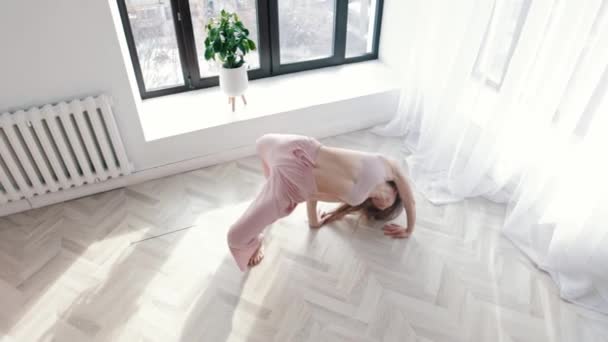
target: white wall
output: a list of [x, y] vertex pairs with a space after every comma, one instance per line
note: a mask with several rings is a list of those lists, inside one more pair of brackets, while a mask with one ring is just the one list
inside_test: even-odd
[[138, 171], [252, 145], [256, 137], [265, 132], [286, 130], [286, 126], [299, 133], [320, 136], [341, 133], [366, 127], [388, 119], [396, 106], [396, 93], [354, 99], [204, 130], [149, 142], [145, 141], [138, 114], [140, 100], [128, 54], [115, 0], [64, 0], [42, 1], [5, 0], [0, 3], [0, 45], [2, 49], [0, 56], [0, 112], [90, 95], [105, 93], [113, 98], [116, 119], [129, 157]]
[[0, 45], [2, 49], [0, 56], [0, 111], [5, 111], [101, 93], [107, 93], [114, 99], [118, 122], [124, 142], [133, 160], [138, 164], [147, 158], [147, 153], [141, 144], [143, 136], [136, 113], [135, 102], [118, 44], [108, 3], [104, 1], [60, 0], [42, 1], [3, 0], [0, 6]]

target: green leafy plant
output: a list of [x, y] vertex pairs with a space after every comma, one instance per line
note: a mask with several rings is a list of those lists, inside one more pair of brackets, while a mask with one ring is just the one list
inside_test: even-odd
[[230, 13], [222, 9], [219, 18], [212, 18], [206, 26], [206, 30], [207, 36], [204, 42], [205, 46], [205, 52], [204, 56], [206, 60], [219, 60], [224, 68], [238, 68], [244, 64], [244, 56], [251, 51], [255, 50], [256, 46], [253, 40], [249, 39], [249, 31], [240, 20], [236, 13]]

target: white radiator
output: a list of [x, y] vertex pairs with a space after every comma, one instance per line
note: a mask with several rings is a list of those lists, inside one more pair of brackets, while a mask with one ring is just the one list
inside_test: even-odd
[[0, 118], [0, 204], [30, 198], [48, 193], [99, 182], [131, 173], [132, 167], [127, 158], [113, 115], [109, 98], [104, 95], [77, 100], [23, 110], [12, 113], [3, 113]]

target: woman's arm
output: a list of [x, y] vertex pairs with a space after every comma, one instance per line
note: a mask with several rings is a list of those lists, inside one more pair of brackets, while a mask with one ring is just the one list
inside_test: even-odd
[[309, 226], [312, 228], [319, 228], [327, 223], [329, 223], [340, 219], [349, 213], [345, 211], [340, 213], [340, 206], [332, 212], [317, 211], [317, 200], [307, 200], [307, 210]]
[[312, 227], [316, 228], [320, 227], [319, 225], [317, 213], [317, 201], [315, 200], [307, 200], [307, 213], [309, 226], [312, 228]]
[[410, 184], [398, 163], [392, 159], [387, 159], [392, 175], [390, 175], [397, 186], [398, 191], [403, 203], [407, 216], [407, 226], [404, 231], [403, 227], [394, 228], [397, 226], [392, 224], [392, 228], [388, 228], [391, 233], [386, 235], [394, 235], [398, 237], [406, 237], [412, 234], [415, 227], [416, 218], [415, 201], [413, 193]]
[[328, 217], [324, 214], [321, 214], [320, 220], [319, 218], [319, 214], [317, 211], [317, 201], [315, 200], [307, 200], [307, 212], [309, 227], [314, 228], [319, 228], [324, 224], [326, 223], [326, 218]]

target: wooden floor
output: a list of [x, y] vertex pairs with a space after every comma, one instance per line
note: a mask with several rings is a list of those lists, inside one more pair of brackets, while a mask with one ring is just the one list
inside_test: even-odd
[[[294, 214], [274, 224], [265, 236], [266, 259], [249, 273], [241, 274], [228, 252], [225, 235], [229, 226], [249, 204], [264, 180], [258, 160], [252, 157], [0, 219], [0, 341], [411, 341], [608, 341], [608, 317], [560, 301], [552, 280], [533, 266], [515, 247], [498, 234], [505, 208], [479, 199], [441, 207], [432, 206], [417, 194], [418, 225], [414, 236], [408, 240], [393, 240], [384, 236], [379, 227], [352, 218], [314, 231], [307, 227], [304, 204], [298, 207]], [[323, 140], [329, 145], [381, 152], [397, 157], [405, 156], [396, 139], [381, 138], [365, 131]]]

